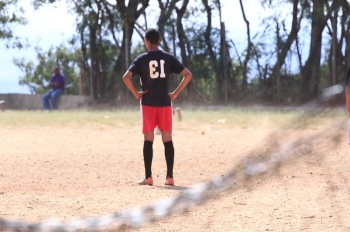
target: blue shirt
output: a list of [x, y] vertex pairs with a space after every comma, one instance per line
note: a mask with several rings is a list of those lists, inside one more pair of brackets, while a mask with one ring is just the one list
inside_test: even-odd
[[52, 86], [52, 89], [61, 89], [63, 93], [65, 89], [65, 78], [60, 74], [56, 75], [53, 75], [51, 78], [50, 82], [60, 83], [60, 86], [58, 87]]

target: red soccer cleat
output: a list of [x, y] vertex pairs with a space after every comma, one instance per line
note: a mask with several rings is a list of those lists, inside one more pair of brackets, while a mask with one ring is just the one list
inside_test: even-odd
[[139, 185], [153, 185], [153, 181], [152, 177], [150, 177], [146, 179], [143, 179], [137, 182]]
[[166, 178], [166, 180], [164, 184], [167, 185], [172, 185], [170, 186], [174, 185], [174, 179], [172, 178]]

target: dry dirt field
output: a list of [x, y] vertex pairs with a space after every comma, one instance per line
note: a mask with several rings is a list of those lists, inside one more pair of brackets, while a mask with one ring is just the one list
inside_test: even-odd
[[[187, 130], [182, 121], [174, 123], [175, 167], [174, 174], [176, 187], [164, 186], [165, 168], [165, 160], [160, 136], [155, 136], [153, 166], [154, 186], [138, 186], [135, 182], [144, 176], [142, 150], [143, 140], [139, 124], [125, 125], [121, 122], [118, 127], [106, 124], [76, 125], [57, 125], [41, 126], [29, 125], [9, 127], [4, 126], [0, 127], [0, 218], [8, 220], [25, 220], [33, 223], [53, 218], [66, 221], [92, 216], [97, 217], [122, 210], [130, 210], [136, 207], [144, 207], [161, 198], [176, 196], [190, 186], [225, 174], [247, 154], [253, 150], [262, 149], [264, 142], [273, 128], [232, 127], [226, 128], [224, 124], [212, 126], [204, 125], [200, 128]], [[341, 143], [335, 148], [330, 146], [330, 142], [325, 140], [315, 145], [320, 146], [318, 159], [315, 155], [302, 157], [281, 167], [278, 174], [270, 173], [262, 178], [257, 177], [234, 191], [221, 193], [219, 197], [194, 208], [184, 214], [176, 214], [132, 231], [313, 231], [350, 231], [350, 148], [346, 140], [346, 126], [345, 124]]]

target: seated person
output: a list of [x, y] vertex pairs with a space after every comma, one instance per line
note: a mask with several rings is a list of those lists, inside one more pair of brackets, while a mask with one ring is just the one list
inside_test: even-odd
[[[63, 76], [63, 75], [60, 74], [60, 71], [58, 67], [57, 66], [54, 70], [54, 73], [50, 80], [49, 85], [51, 88], [47, 93], [43, 95], [42, 99], [43, 101], [43, 105], [45, 110], [57, 109], [57, 101], [58, 97], [64, 93], [65, 87], [65, 80]], [[50, 103], [51, 100], [51, 105]]]

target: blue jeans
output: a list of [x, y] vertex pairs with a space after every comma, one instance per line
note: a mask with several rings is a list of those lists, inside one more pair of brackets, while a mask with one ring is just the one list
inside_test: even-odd
[[[45, 94], [44, 94], [42, 98], [43, 102], [44, 109], [48, 110], [53, 109], [57, 109], [57, 101], [58, 97], [64, 92], [60, 89], [52, 89]], [[50, 105], [50, 99], [51, 101], [51, 108]]]

